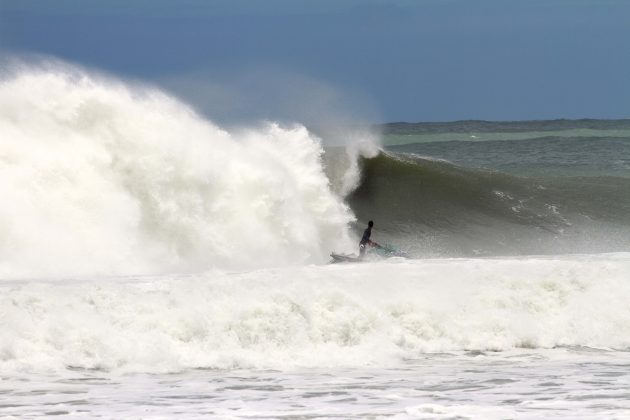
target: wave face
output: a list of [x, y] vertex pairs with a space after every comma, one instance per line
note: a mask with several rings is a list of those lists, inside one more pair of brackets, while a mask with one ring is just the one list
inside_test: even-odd
[[362, 160], [362, 179], [358, 188], [347, 199], [360, 221], [375, 220], [374, 240], [397, 244], [416, 256], [449, 256], [547, 254], [626, 251], [630, 245], [630, 181], [627, 177], [603, 176], [577, 177], [525, 177], [491, 169], [459, 166], [447, 161], [420, 156], [412, 153], [381, 152], [376, 158]]
[[348, 244], [348, 224], [353, 214], [331, 190], [321, 165], [322, 146], [303, 126], [284, 128], [271, 123], [261, 128], [229, 133], [199, 116], [188, 107], [162, 92], [93, 76], [79, 70], [66, 68], [53, 70], [24, 69], [4, 76], [0, 82], [0, 275], [4, 277], [106, 274], [197, 270], [210, 267], [237, 268], [324, 261], [332, 248], [342, 249]]
[[0, 371], [36, 370], [43, 371], [71, 367], [148, 372], [178, 371], [193, 368], [276, 368], [350, 366], [397, 366], [406, 358], [418, 357], [427, 352], [552, 348], [559, 346], [582, 346], [623, 350], [630, 349], [630, 285], [626, 279], [630, 264], [629, 254], [522, 259], [399, 260], [372, 264], [289, 267], [229, 275], [217, 273], [193, 276], [103, 279], [99, 281], [17, 282], [0, 284], [1, 325], [5, 339], [0, 341]]

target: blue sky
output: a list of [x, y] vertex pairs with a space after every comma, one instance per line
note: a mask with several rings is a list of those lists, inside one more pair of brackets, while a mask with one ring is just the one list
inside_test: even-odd
[[139, 80], [158, 85], [180, 97], [220, 123], [264, 118], [310, 122], [341, 118], [380, 121], [443, 121], [463, 119], [510, 120], [568, 118], [630, 118], [630, 0], [516, 0], [316, 1], [279, 0], [261, 1], [99, 1], [89, 0], [61, 1], [0, 0], [0, 53], [5, 56], [39, 54], [102, 70], [123, 78]]

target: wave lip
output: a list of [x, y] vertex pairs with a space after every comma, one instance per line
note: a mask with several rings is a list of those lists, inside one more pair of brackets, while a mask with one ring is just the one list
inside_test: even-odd
[[35, 283], [16, 282], [3, 284], [0, 308], [5, 339], [0, 344], [0, 367], [1, 371], [62, 369], [72, 367], [149, 372], [177, 371], [193, 368], [279, 368], [374, 365], [391, 367], [427, 352], [477, 351], [576, 346], [624, 350], [630, 349], [630, 286], [627, 281], [630, 254], [527, 258], [418, 260], [335, 266], [313, 266], [276, 269], [236, 274], [211, 273], [193, 276], [113, 279], [98, 281]]

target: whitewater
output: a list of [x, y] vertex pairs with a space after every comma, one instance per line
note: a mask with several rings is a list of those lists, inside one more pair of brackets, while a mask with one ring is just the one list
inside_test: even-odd
[[155, 89], [127, 86], [118, 81], [100, 80], [72, 68], [54, 71], [28, 71], [3, 80], [0, 90], [0, 168], [2, 204], [1, 213], [0, 274], [10, 277], [80, 274], [123, 274], [205, 269], [210, 267], [237, 268], [324, 261], [331, 249], [348, 247], [348, 226], [353, 214], [331, 191], [321, 165], [322, 145], [302, 126], [283, 128], [271, 122], [260, 128], [227, 132], [203, 118], [182, 103]]
[[[325, 148], [325, 141], [302, 126], [268, 122], [252, 128], [222, 129], [181, 101], [158, 89], [67, 66], [21, 66], [5, 71], [0, 82], [0, 415], [4, 418], [458, 418], [630, 418], [630, 256], [623, 241], [599, 246], [607, 252], [552, 253], [555, 246], [571, 243], [600, 229], [600, 239], [624, 226], [623, 204], [587, 205], [570, 189], [538, 179], [533, 187], [516, 178], [424, 158], [402, 163], [369, 147]], [[408, 258], [395, 257], [355, 264], [328, 264], [330, 251], [355, 252], [358, 230], [371, 208], [381, 219], [395, 203], [391, 221], [377, 219], [374, 233], [405, 244], [421, 243]], [[422, 192], [421, 212], [400, 208], [402, 202], [414, 207], [413, 196]], [[449, 251], [440, 256], [422, 250], [439, 243]], [[475, 252], [461, 251], [451, 243], [472, 243]], [[516, 239], [529, 234], [526, 248]], [[522, 250], [540, 249], [538, 256]], [[602, 189], [602, 198], [615, 197]]]

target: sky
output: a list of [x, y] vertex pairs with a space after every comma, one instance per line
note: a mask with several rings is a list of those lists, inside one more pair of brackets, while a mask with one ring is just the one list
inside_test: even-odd
[[80, 0], [0, 0], [0, 56], [42, 60], [57, 59], [122, 78], [155, 85], [177, 96], [216, 121], [226, 123], [265, 119], [294, 120], [309, 123], [340, 119], [375, 122], [408, 121], [447, 121], [467, 119], [512, 120], [570, 118], [630, 118], [630, 0], [327, 0], [311, 1], [289, 0], [248, 1]]

